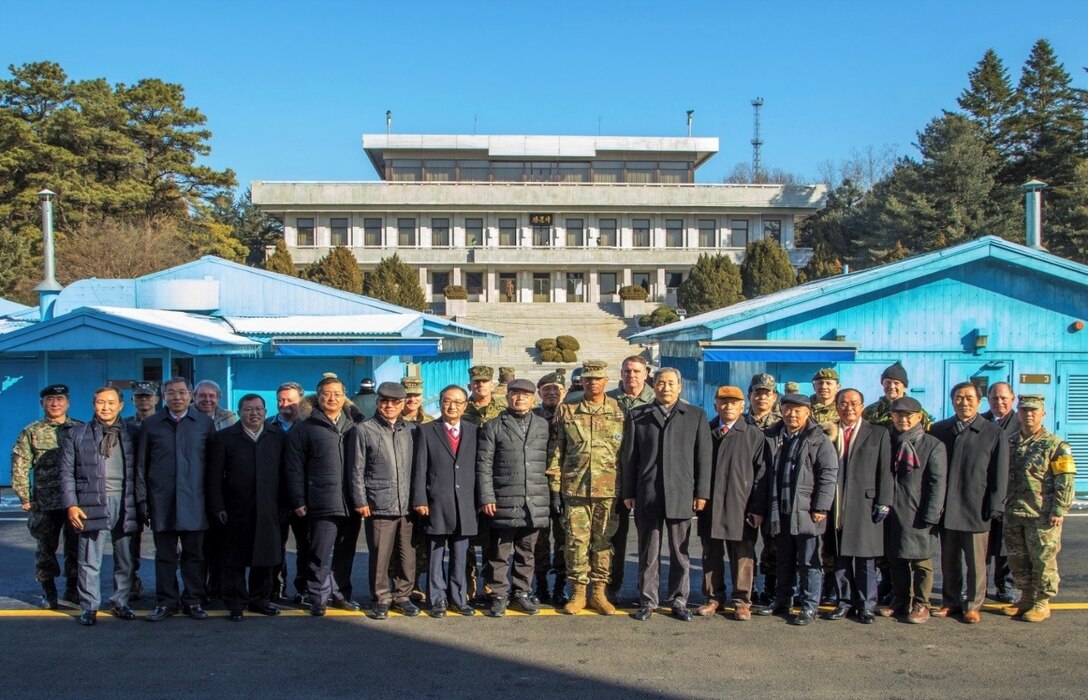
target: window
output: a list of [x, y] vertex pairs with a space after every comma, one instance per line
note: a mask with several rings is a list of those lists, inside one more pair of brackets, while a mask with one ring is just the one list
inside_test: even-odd
[[296, 220], [297, 240], [297, 246], [302, 247], [311, 247], [315, 246], [314, 218], [300, 218]]
[[599, 161], [592, 164], [592, 181], [598, 183], [618, 183], [622, 181], [623, 177], [623, 163], [618, 161]]
[[505, 247], [513, 247], [517, 246], [517, 220], [512, 218], [507, 219], [499, 219], [499, 245]]
[[382, 220], [379, 218], [366, 218], [364, 221], [364, 246], [371, 247], [382, 247]]
[[443, 296], [445, 287], [449, 285], [450, 281], [450, 273], [446, 272], [431, 272], [432, 278], [431, 290], [434, 297]]
[[684, 229], [683, 220], [679, 219], [667, 219], [665, 223], [666, 233], [666, 246], [674, 248], [684, 247]]
[[483, 292], [483, 273], [479, 272], [470, 272], [465, 274], [465, 285], [467, 293], [471, 295], [481, 295]]
[[561, 182], [588, 182], [590, 169], [589, 163], [560, 163], [558, 166], [558, 180]]
[[487, 160], [462, 160], [457, 162], [460, 181], [480, 181], [485, 182], [490, 180], [490, 169]]
[[632, 272], [632, 285], [637, 286], [642, 286], [648, 293], [650, 285], [650, 273], [644, 272]]
[[732, 220], [730, 223], [730, 247], [739, 248], [745, 248], [749, 241], [749, 222], [746, 220]]
[[456, 163], [452, 160], [429, 160], [424, 162], [423, 179], [427, 181], [444, 182], [454, 180], [456, 175]]
[[584, 247], [585, 243], [584, 228], [582, 219], [566, 219], [566, 247]]
[[615, 247], [618, 245], [617, 236], [617, 219], [601, 219], [599, 222], [599, 240], [598, 245], [604, 247]]
[[551, 244], [552, 234], [552, 230], [550, 226], [533, 226], [533, 247], [549, 247]]
[[602, 296], [616, 294], [618, 290], [617, 287], [618, 282], [616, 273], [612, 272], [599, 274], [599, 279], [600, 293]]
[[499, 182], [522, 182], [525, 169], [525, 163], [521, 162], [494, 162], [492, 165], [492, 172], [494, 181]]
[[414, 247], [417, 245], [416, 224], [416, 219], [412, 218], [398, 218], [397, 222], [398, 232], [398, 245], [401, 247]]
[[556, 163], [552, 162], [531, 162], [529, 165], [529, 180], [535, 182], [550, 182], [556, 179], [558, 167]]
[[448, 247], [451, 245], [450, 238], [449, 218], [436, 218], [431, 220], [432, 247]]
[[716, 237], [716, 221], [712, 219], [700, 219], [698, 223], [699, 233], [699, 247], [704, 248], [713, 248], [717, 246]]
[[349, 246], [350, 242], [349, 237], [348, 218], [330, 218], [330, 246]]
[[510, 303], [518, 301], [517, 277], [517, 273], [499, 273], [498, 278], [498, 293], [500, 302]]
[[422, 161], [418, 160], [393, 160], [390, 166], [390, 175], [389, 179], [393, 181], [418, 181], [422, 179]]
[[650, 247], [650, 219], [633, 219], [633, 247]]
[[465, 219], [465, 247], [478, 247], [483, 245], [483, 219], [477, 218]]
[[679, 272], [668, 272], [666, 275], [666, 287], [670, 290], [675, 290], [683, 283], [683, 273]]
[[692, 164], [685, 162], [661, 162], [659, 165], [659, 177], [658, 181], [662, 183], [679, 184], [692, 182], [691, 175], [693, 169]]
[[585, 302], [585, 296], [584, 273], [578, 272], [567, 272], [566, 278], [567, 302]]
[[650, 183], [655, 181], [656, 172], [657, 166], [656, 162], [635, 162], [626, 162], [626, 176], [625, 181], [629, 183]]
[[782, 224], [781, 220], [764, 220], [763, 238], [769, 238], [777, 242], [780, 246], [783, 245], [782, 234]]

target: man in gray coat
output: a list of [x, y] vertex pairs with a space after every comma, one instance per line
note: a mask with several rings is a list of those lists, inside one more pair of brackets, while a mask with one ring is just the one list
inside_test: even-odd
[[[207, 444], [214, 433], [214, 421], [190, 404], [192, 393], [188, 380], [175, 376], [165, 381], [161, 388], [166, 407], [144, 420], [138, 439], [136, 488], [137, 502], [146, 506], [156, 550], [156, 585], [157, 605], [147, 619], [153, 622], [175, 615], [181, 605], [184, 613], [195, 620], [208, 617], [201, 604], [204, 591], [203, 552], [203, 536], [207, 528], [205, 482]], [[180, 543], [180, 572], [184, 589], [179, 593], [177, 574], [179, 566], [178, 548]]]
[[690, 563], [688, 552], [692, 515], [703, 510], [710, 495], [713, 448], [707, 416], [701, 408], [681, 401], [682, 381], [679, 371], [672, 368], [661, 368], [654, 377], [655, 399], [653, 403], [634, 408], [627, 414], [620, 454], [622, 487], [621, 492], [625, 506], [633, 511], [638, 536], [639, 564], [638, 574], [640, 606], [634, 617], [641, 621], [648, 620], [658, 605], [662, 528], [668, 529], [670, 557], [668, 595], [674, 617], [689, 622], [692, 616], [686, 605], [690, 590]]
[[[540, 611], [530, 598], [535, 561], [534, 550], [539, 531], [549, 523], [550, 495], [546, 472], [548, 459], [549, 421], [532, 411], [536, 387], [527, 379], [515, 379], [507, 385], [508, 407], [499, 417], [486, 423], [480, 431], [476, 468], [479, 510], [489, 521], [491, 530], [486, 553], [491, 573], [488, 584], [492, 592], [488, 616], [503, 617], [508, 604], [512, 609], [531, 615]], [[511, 555], [513, 559], [512, 587], [508, 575]]]
[[390, 607], [407, 616], [417, 616], [420, 611], [410, 599], [415, 578], [415, 553], [412, 545], [413, 529], [411, 502], [412, 473], [414, 458], [415, 424], [405, 421], [401, 416], [406, 398], [405, 388], [398, 382], [383, 382], [378, 387], [377, 412], [359, 424], [357, 431], [357, 452], [351, 483], [351, 494], [356, 510], [364, 519], [364, 530], [369, 553], [369, 581], [374, 601], [370, 617], [378, 620], [387, 618]]

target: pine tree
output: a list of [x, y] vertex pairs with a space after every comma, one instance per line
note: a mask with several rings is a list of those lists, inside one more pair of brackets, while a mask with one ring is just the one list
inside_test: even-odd
[[312, 281], [349, 292], [359, 294], [362, 288], [362, 274], [355, 256], [345, 247], [337, 246], [326, 255], [306, 268], [303, 276]]
[[742, 300], [740, 271], [730, 257], [722, 254], [713, 255], [701, 254], [689, 274], [677, 291], [677, 303], [691, 315], [699, 314], [728, 306]]
[[799, 270], [797, 275], [799, 283], [835, 276], [841, 274], [843, 270], [843, 264], [826, 243], [820, 241], [814, 247], [813, 256], [805, 266]]
[[426, 312], [427, 306], [423, 290], [420, 286], [418, 272], [400, 259], [395, 253], [392, 257], [382, 259], [372, 272], [367, 274], [364, 281], [363, 291], [365, 295], [410, 309]]
[[740, 267], [744, 296], [749, 299], [792, 287], [796, 285], [796, 277], [787, 254], [777, 242], [768, 238], [755, 240], [747, 246], [744, 259]]
[[1012, 85], [1007, 71], [1002, 61], [993, 49], [988, 49], [977, 65], [968, 75], [969, 85], [957, 100], [958, 105], [974, 121], [979, 124], [989, 144], [1000, 151], [1007, 147], [1007, 122], [1010, 116], [1014, 97]]
[[[802, 222], [797, 239], [798, 246], [814, 248], [817, 257], [838, 260], [840, 268], [843, 261], [860, 264], [865, 261], [858, 253], [865, 249], [860, 243], [866, 232], [858, 227], [858, 208], [866, 196], [851, 178], [846, 178], [840, 185], [829, 192], [825, 207]], [[810, 275], [807, 279], [816, 279]], [[822, 247], [824, 252], [819, 252]]]
[[263, 264], [264, 269], [270, 271], [291, 276], [298, 276], [298, 271], [288, 250], [284, 240], [281, 238], [275, 241], [275, 250], [272, 255], [268, 256], [265, 260]]

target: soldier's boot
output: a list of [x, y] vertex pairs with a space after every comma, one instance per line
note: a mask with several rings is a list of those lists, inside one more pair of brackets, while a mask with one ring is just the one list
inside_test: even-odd
[[1033, 592], [1026, 587], [1022, 592], [1018, 601], [1001, 609], [1002, 614], [1012, 617], [1021, 617], [1033, 607], [1034, 603], [1034, 599]]
[[59, 606], [57, 589], [54, 580], [42, 581], [42, 588], [43, 592], [40, 603], [40, 608], [48, 610], [56, 610]]
[[551, 602], [551, 597], [548, 586], [547, 573], [543, 572], [536, 575], [536, 581], [535, 592], [531, 601], [538, 604], [542, 603], [546, 604]]
[[597, 582], [592, 584], [592, 589], [590, 599], [587, 606], [596, 610], [602, 615], [611, 615], [615, 613], [616, 609], [608, 599], [606, 591], [606, 584]]
[[1022, 619], [1027, 622], [1043, 622], [1051, 617], [1051, 611], [1047, 599], [1035, 600], [1034, 605], [1027, 611], [1022, 614]]
[[569, 599], [566, 593], [566, 588], [567, 580], [566, 575], [556, 574], [551, 596], [553, 605], [562, 606], [566, 604]]
[[563, 612], [567, 614], [574, 615], [579, 613], [586, 607], [586, 584], [577, 582], [572, 583], [572, 595], [568, 602], [563, 606]]

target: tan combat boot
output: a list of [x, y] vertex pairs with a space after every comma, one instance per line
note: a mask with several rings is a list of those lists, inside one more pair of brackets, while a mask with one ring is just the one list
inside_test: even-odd
[[586, 605], [586, 583], [573, 582], [572, 585], [572, 595], [570, 599], [563, 608], [563, 612], [567, 614], [574, 615], [582, 611]]
[[592, 591], [590, 599], [587, 606], [596, 610], [602, 615], [611, 615], [616, 612], [616, 608], [608, 601], [606, 593], [606, 584], [597, 582], [592, 584]]
[[1027, 590], [1023, 590], [1018, 601], [1003, 608], [999, 611], [1004, 615], [1012, 617], [1019, 617], [1023, 615], [1032, 608], [1034, 601], [1032, 592]]
[[1031, 609], [1021, 615], [1023, 620], [1029, 622], [1041, 622], [1051, 618], [1051, 613], [1047, 599], [1042, 599], [1035, 602]]

